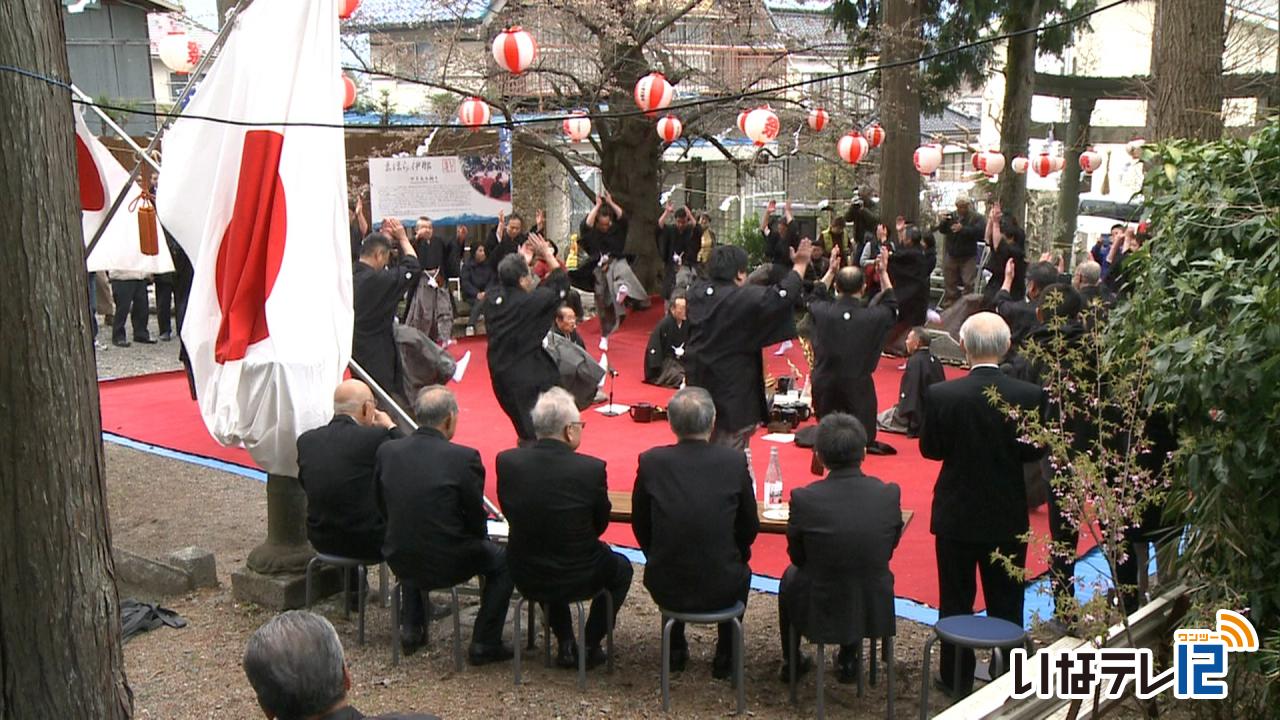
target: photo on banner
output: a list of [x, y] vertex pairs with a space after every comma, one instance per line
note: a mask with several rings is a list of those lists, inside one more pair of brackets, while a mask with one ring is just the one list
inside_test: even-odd
[[369, 158], [369, 168], [371, 209], [373, 218], [394, 217], [408, 221], [423, 216], [431, 218], [437, 226], [496, 224], [499, 213], [508, 214], [512, 212], [512, 177], [510, 156], [496, 153], [485, 155], [405, 157], [399, 158]]

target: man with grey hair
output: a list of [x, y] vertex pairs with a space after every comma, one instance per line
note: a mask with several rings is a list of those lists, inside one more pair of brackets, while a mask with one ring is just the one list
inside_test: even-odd
[[[715, 408], [711, 395], [703, 388], [685, 387], [672, 397], [668, 406], [668, 420], [678, 442], [641, 453], [632, 497], [632, 529], [647, 559], [643, 582], [660, 608], [677, 612], [715, 612], [747, 600], [751, 575], [748, 560], [759, 526], [754, 489], [743, 452], [709, 442], [715, 419]], [[733, 626], [729, 621], [720, 623], [712, 673], [715, 678], [729, 678], [732, 672]], [[674, 671], [683, 670], [689, 656], [683, 623], [676, 623], [672, 629], [670, 663]]]
[[[243, 669], [265, 716], [270, 720], [357, 720], [367, 717], [348, 703], [347, 695], [352, 683], [340, 640], [333, 626], [323, 617], [306, 611], [294, 610], [277, 615], [259, 628], [248, 641], [242, 663]], [[387, 714], [368, 720], [437, 720], [435, 716], [420, 714]]]
[[586, 665], [593, 668], [608, 659], [600, 644], [624, 602], [633, 575], [630, 562], [598, 539], [608, 527], [611, 507], [608, 495], [605, 461], [578, 452], [585, 424], [571, 394], [558, 386], [541, 394], [532, 411], [532, 425], [538, 439], [531, 445], [501, 452], [496, 459], [498, 498], [510, 528], [509, 549], [512, 577], [524, 597], [547, 606], [550, 624], [559, 644], [557, 665], [567, 668], [578, 667], [577, 649], [567, 603], [592, 597], [603, 589], [612, 596], [614, 617], [607, 617], [600, 597], [593, 600], [585, 631]]
[[944, 295], [940, 303], [940, 308], [948, 307], [962, 296], [973, 293], [977, 270], [976, 259], [979, 243], [983, 243], [986, 230], [986, 219], [981, 215], [972, 211], [970, 199], [962, 195], [955, 200], [955, 212], [945, 217], [934, 231], [943, 234], [945, 255], [943, 264]]
[[[1047, 406], [1041, 387], [1006, 376], [998, 366], [1010, 347], [1010, 329], [1002, 317], [984, 311], [968, 318], [960, 329], [961, 345], [971, 369], [967, 377], [932, 385], [925, 390], [925, 418], [919, 438], [922, 456], [942, 462], [932, 505], [931, 530], [935, 536], [940, 599], [939, 617], [972, 614], [976, 591], [975, 570], [981, 575], [988, 615], [1023, 625], [1023, 587], [992, 554], [1013, 558], [1015, 567], [1025, 570], [1027, 546], [1023, 537], [1029, 528], [1023, 464], [1040, 460], [1045, 451], [1021, 440], [1022, 433], [1010, 410], [1015, 410], [1020, 418], [1037, 411], [1043, 418]], [[942, 643], [940, 686], [954, 696], [963, 696], [972, 689], [974, 652]], [[987, 398], [990, 392], [999, 397], [1001, 405]]]
[[[307, 495], [307, 536], [313, 547], [321, 553], [361, 559], [381, 560], [385, 524], [375, 502], [373, 473], [376, 453], [383, 443], [403, 435], [388, 415], [378, 409], [373, 395], [366, 383], [352, 379], [340, 383], [334, 393], [334, 416], [328, 424], [304, 432], [297, 440], [299, 482]], [[356, 581], [358, 574], [353, 567], [349, 574], [347, 605], [352, 611], [357, 608], [360, 589]]]
[[1087, 329], [1092, 328], [1097, 321], [1104, 318], [1115, 301], [1115, 295], [1101, 283], [1102, 269], [1100, 264], [1092, 260], [1087, 260], [1077, 265], [1072, 279], [1072, 285], [1079, 293], [1082, 303], [1084, 321]]
[[788, 681], [793, 657], [797, 675], [808, 670], [810, 663], [790, 641], [791, 630], [814, 641], [841, 645], [837, 660], [837, 679], [843, 683], [856, 681], [862, 638], [886, 639], [895, 636], [894, 577], [888, 566], [903, 529], [900, 504], [900, 486], [865, 475], [860, 468], [866, 454], [867, 432], [853, 415], [837, 412], [824, 416], [818, 426], [814, 450], [829, 472], [826, 478], [792, 491], [786, 546], [791, 562], [780, 582], [778, 605], [784, 664], [781, 680]]
[[425, 643], [426, 608], [422, 598], [423, 591], [452, 587], [478, 575], [484, 579], [480, 608], [475, 620], [469, 655], [470, 664], [480, 665], [512, 658], [512, 650], [502, 642], [502, 632], [513, 587], [504, 549], [487, 539], [487, 511], [484, 501], [484, 468], [477, 450], [452, 443], [458, 424], [458, 407], [452, 391], [435, 384], [420, 391], [415, 408], [419, 428], [411, 436], [385, 444], [376, 455], [377, 500], [386, 520], [386, 537], [383, 548], [384, 557], [401, 582], [404, 601], [399, 621], [402, 647], [409, 655]]

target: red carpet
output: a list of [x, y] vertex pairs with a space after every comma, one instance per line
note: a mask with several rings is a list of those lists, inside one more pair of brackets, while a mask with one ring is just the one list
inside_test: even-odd
[[[100, 383], [103, 430], [150, 444], [251, 467], [253, 463], [244, 449], [220, 447], [207, 433], [181, 372]], [[930, 502], [939, 464], [920, 457], [917, 442], [900, 435], [881, 433], [878, 437], [900, 451], [894, 456], [868, 456], [863, 471], [901, 486], [903, 507], [916, 512], [892, 560], [897, 595], [937, 607], [938, 595], [933, 536], [929, 532]], [[456, 441], [479, 449], [489, 470], [488, 495], [496, 498], [492, 471], [495, 453], [515, 445], [515, 433], [494, 399], [487, 367], [484, 338], [464, 338], [452, 350], [455, 357], [470, 349], [473, 358], [463, 381], [455, 386], [462, 416]], [[610, 418], [588, 409], [582, 451], [608, 461], [610, 490], [626, 490], [633, 487], [637, 454], [650, 447], [675, 442], [666, 423], [636, 424], [625, 415]], [[610, 339], [609, 363], [621, 372], [616, 380], [615, 401], [626, 404], [644, 401], [664, 405], [674, 391], [642, 384], [642, 358], [649, 331], [661, 317], [660, 302], [650, 310], [633, 314]], [[809, 471], [810, 451], [764, 441], [760, 430], [752, 442], [754, 468], [762, 484], [771, 448], [778, 446], [786, 488], [806, 485], [816, 479]], [[757, 574], [778, 577], [786, 567], [785, 537], [762, 534], [754, 545], [752, 567]], [[903, 361], [884, 358], [875, 377], [881, 409], [895, 402], [902, 372], [896, 368]], [[636, 546], [630, 527], [614, 524], [604, 538], [611, 543]], [[579, 328], [589, 349], [598, 343], [598, 323], [588, 321]], [[1043, 509], [1032, 515], [1032, 526], [1038, 537], [1047, 537], [1047, 516]], [[785, 359], [772, 357], [773, 347], [766, 351], [767, 366], [775, 375], [788, 372]], [[1038, 575], [1044, 571], [1043, 553], [1032, 552], [1031, 571]], [[798, 346], [787, 353], [798, 369], [808, 367]], [[949, 378], [959, 373], [948, 368]]]

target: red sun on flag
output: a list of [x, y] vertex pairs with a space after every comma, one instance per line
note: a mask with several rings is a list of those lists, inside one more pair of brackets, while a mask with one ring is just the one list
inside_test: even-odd
[[265, 130], [253, 130], [245, 135], [233, 213], [218, 250], [215, 279], [218, 301], [222, 316], [215, 347], [215, 360], [220, 364], [243, 359], [249, 346], [269, 337], [265, 304], [270, 295], [282, 263], [287, 232], [286, 193], [279, 171], [280, 157], [284, 139], [281, 133]]
[[105, 187], [96, 163], [90, 150], [82, 139], [77, 135], [76, 140], [76, 153], [81, 207], [83, 211], [95, 212], [103, 210], [105, 206]]

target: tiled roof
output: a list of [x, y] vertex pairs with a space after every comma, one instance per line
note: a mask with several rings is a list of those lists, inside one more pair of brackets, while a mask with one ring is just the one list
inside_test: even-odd
[[[803, 50], [804, 54], [839, 55], [847, 55], [850, 47], [845, 33], [833, 27], [829, 9], [813, 9], [805, 11], [785, 10], [770, 8], [770, 14], [787, 47], [793, 50]], [[791, 2], [786, 5], [821, 5], [822, 3]]]
[[979, 117], [966, 114], [947, 107], [940, 114], [930, 115], [921, 115], [920, 119], [922, 136], [943, 135], [942, 136], [972, 134], [981, 132], [981, 121]]
[[461, 21], [468, 24], [482, 21], [497, 2], [493, 0], [363, 0], [356, 13], [342, 25], [344, 30], [355, 31], [381, 30], [412, 27], [440, 23], [449, 23]]
[[828, 12], [831, 8], [833, 4], [833, 0], [765, 0], [764, 5], [771, 11], [791, 11], [821, 13]]

